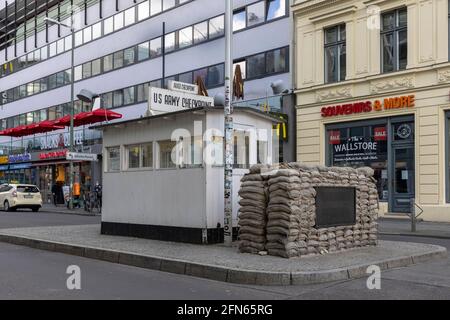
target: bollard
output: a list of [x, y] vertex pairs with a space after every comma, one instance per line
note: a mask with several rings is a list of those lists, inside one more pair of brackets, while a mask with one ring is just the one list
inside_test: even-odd
[[415, 203], [415, 198], [411, 198], [411, 232], [416, 232], [416, 220]]

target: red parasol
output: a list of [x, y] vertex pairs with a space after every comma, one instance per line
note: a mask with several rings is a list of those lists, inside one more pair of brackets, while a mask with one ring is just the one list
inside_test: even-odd
[[[88, 112], [84, 112], [76, 114], [73, 119], [74, 126], [80, 126], [100, 122], [113, 120], [122, 118], [122, 115], [116, 112], [110, 110], [104, 109], [98, 109]], [[56, 125], [66, 126], [70, 126], [70, 114], [55, 121]]]

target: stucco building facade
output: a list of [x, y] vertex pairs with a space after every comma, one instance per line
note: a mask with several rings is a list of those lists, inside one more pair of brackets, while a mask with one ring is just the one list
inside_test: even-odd
[[380, 215], [410, 212], [412, 198], [424, 211], [422, 217], [426, 220], [450, 222], [450, 142], [449, 127], [450, 106], [449, 0], [331, 0], [308, 0], [295, 2], [292, 8], [294, 17], [295, 83], [297, 99], [297, 160], [307, 163], [313, 163], [342, 166], [371, 166], [374, 170], [380, 197]]

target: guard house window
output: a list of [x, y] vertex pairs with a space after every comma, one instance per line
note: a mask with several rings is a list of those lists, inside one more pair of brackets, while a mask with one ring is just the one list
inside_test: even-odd
[[175, 160], [176, 156], [176, 141], [166, 140], [162, 141], [158, 141], [159, 150], [159, 168], [164, 169], [171, 168], [175, 168], [176, 166], [175, 162], [172, 160]]
[[324, 34], [325, 38], [325, 45], [324, 49], [325, 53], [325, 83], [332, 83], [342, 81], [344, 81], [346, 76], [346, 28], [345, 24], [332, 27], [325, 30]]
[[382, 72], [384, 73], [397, 71], [406, 69], [407, 63], [407, 8], [403, 8], [384, 13], [382, 17], [381, 44], [382, 52]]
[[249, 133], [243, 130], [235, 130], [234, 135], [234, 168], [240, 168], [245, 169], [249, 167], [249, 148], [250, 140]]
[[120, 171], [120, 147], [109, 147], [111, 148], [107, 148], [107, 167], [108, 171]]

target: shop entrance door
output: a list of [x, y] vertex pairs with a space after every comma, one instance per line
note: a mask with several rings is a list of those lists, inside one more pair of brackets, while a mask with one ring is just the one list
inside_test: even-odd
[[414, 198], [415, 194], [415, 175], [414, 152], [414, 144], [403, 144], [395, 145], [392, 146], [392, 154], [393, 158], [392, 167], [393, 165], [391, 180], [392, 178], [391, 203], [391, 212], [398, 213], [404, 213], [411, 212], [411, 204], [410, 199]]

